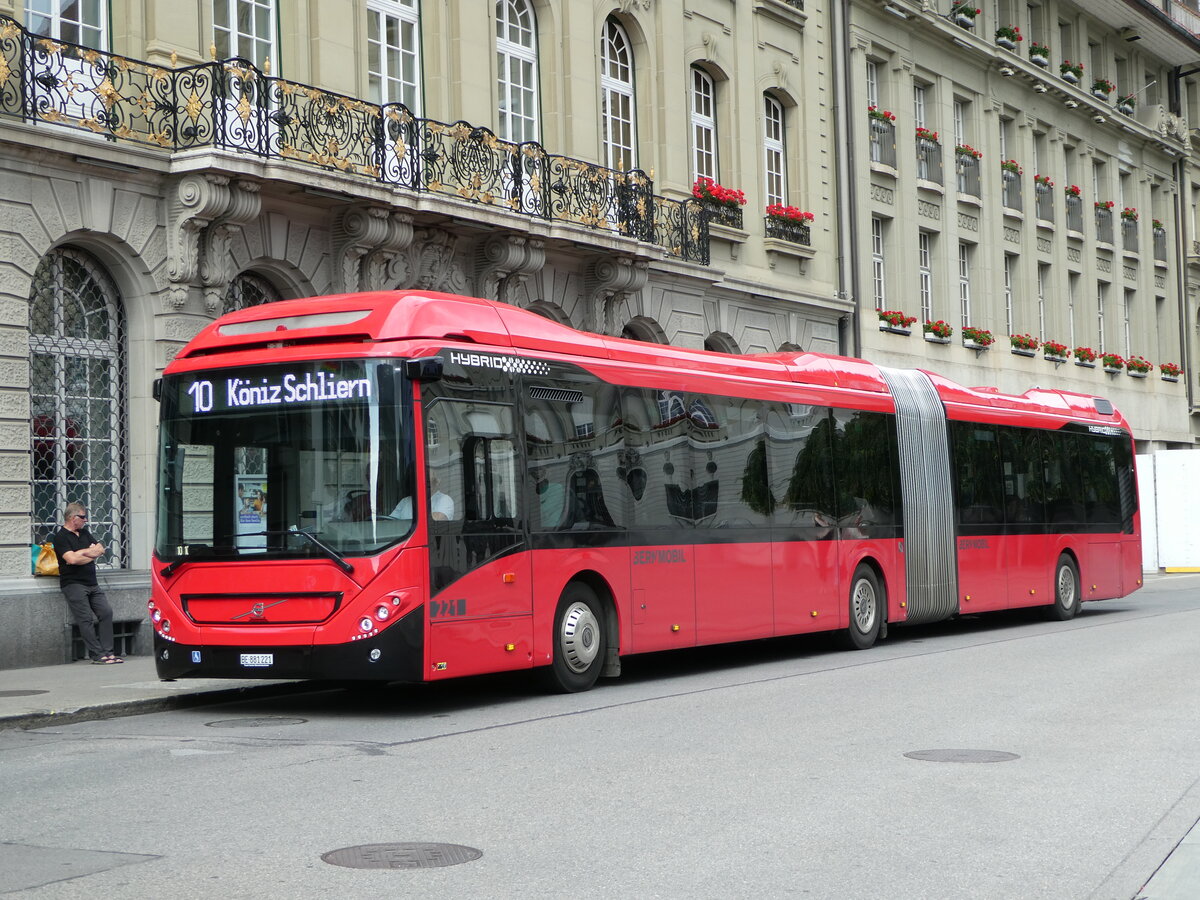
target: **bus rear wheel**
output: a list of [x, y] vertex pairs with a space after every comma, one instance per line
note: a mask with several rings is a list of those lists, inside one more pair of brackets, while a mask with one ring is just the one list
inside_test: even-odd
[[1060, 555], [1055, 568], [1055, 599], [1048, 611], [1049, 618], [1059, 621], [1071, 620], [1080, 610], [1080, 580], [1077, 568], [1072, 558], [1066, 553]]
[[576, 692], [585, 691], [593, 687], [602, 670], [606, 655], [606, 634], [604, 610], [594, 591], [585, 584], [574, 582], [566, 587], [558, 604], [554, 621], [553, 644], [553, 661], [547, 672], [548, 687], [559, 692]]
[[874, 645], [880, 632], [883, 615], [883, 602], [884, 594], [874, 570], [866, 564], [860, 564], [856, 569], [852, 578], [848, 601], [849, 607], [849, 623], [844, 635], [844, 642], [849, 649], [867, 649]]

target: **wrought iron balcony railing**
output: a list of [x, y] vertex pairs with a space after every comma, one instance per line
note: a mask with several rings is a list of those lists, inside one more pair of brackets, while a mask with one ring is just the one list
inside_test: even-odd
[[890, 121], [873, 116], [869, 118], [868, 127], [870, 161], [891, 167], [896, 168], [896, 156], [895, 125]]
[[709, 260], [707, 221], [695, 199], [674, 200], [654, 194], [652, 180], [641, 170], [622, 171], [547, 152], [540, 144], [503, 142], [487, 129], [464, 122], [446, 123], [414, 116], [403, 104], [375, 104], [268, 75], [244, 59], [229, 59], [171, 69], [32, 34], [11, 18], [0, 17], [0, 115], [86, 131], [109, 141], [147, 145], [171, 152], [211, 147], [336, 171], [412, 191], [440, 194], [551, 221], [571, 223], [657, 245], [674, 257], [707, 264]]
[[1155, 228], [1152, 232], [1153, 240], [1154, 256], [1155, 262], [1167, 262], [1168, 257], [1167, 234], [1166, 230], [1161, 228]]
[[916, 147], [917, 179], [939, 185], [943, 185], [943, 167], [941, 146], [938, 142], [925, 138], [917, 138]]
[[957, 190], [961, 194], [981, 199], [981, 176], [979, 159], [968, 154], [956, 153]]
[[1080, 196], [1067, 194], [1065, 198], [1066, 218], [1066, 226], [1069, 231], [1082, 234], [1083, 230], [1083, 202]]
[[1023, 211], [1023, 195], [1020, 176], [1012, 172], [1002, 170], [1002, 201], [1004, 208], [1015, 211]]
[[777, 216], [764, 216], [765, 226], [765, 236], [772, 238], [776, 238], [806, 247], [811, 246], [811, 227], [806, 224], [781, 218]]
[[1054, 196], [1053, 187], [1039, 182], [1035, 184], [1035, 199], [1036, 215], [1038, 220], [1049, 222], [1054, 222]]
[[1114, 232], [1113, 225], [1113, 217], [1111, 209], [1100, 207], [1095, 208], [1096, 234], [1096, 241], [1112, 245]]
[[1139, 252], [1139, 239], [1138, 224], [1136, 220], [1132, 220], [1122, 217], [1121, 222], [1122, 244], [1123, 250], [1130, 252]]

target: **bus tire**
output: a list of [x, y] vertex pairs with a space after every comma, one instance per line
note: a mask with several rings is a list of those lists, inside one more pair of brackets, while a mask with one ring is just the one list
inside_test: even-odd
[[593, 590], [582, 582], [572, 582], [565, 588], [558, 604], [554, 620], [552, 664], [546, 672], [548, 686], [554, 691], [567, 693], [586, 691], [593, 687], [603, 669], [607, 655], [606, 646], [605, 610]]
[[1081, 602], [1079, 573], [1075, 563], [1069, 554], [1063, 553], [1059, 558], [1055, 568], [1054, 587], [1054, 601], [1047, 611], [1049, 618], [1058, 621], [1066, 621], [1072, 619], [1079, 611]]
[[849, 622], [844, 635], [844, 643], [848, 649], [863, 650], [873, 646], [879, 635], [883, 617], [883, 604], [884, 594], [874, 570], [868, 564], [860, 563], [857, 567], [852, 578], [848, 599]]

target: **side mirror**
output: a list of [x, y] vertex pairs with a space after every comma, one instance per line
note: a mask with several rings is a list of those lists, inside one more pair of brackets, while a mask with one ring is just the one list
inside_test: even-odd
[[441, 357], [433, 356], [406, 360], [404, 364], [404, 372], [407, 378], [416, 382], [428, 382], [440, 380], [443, 376], [443, 361]]
[[161, 401], [162, 393], [162, 378], [154, 378], [152, 385], [152, 396], [155, 401]]

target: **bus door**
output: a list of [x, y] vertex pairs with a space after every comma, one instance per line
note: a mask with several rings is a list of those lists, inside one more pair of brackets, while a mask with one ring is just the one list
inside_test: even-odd
[[829, 407], [806, 404], [772, 404], [767, 411], [766, 466], [768, 489], [758, 504], [771, 510], [775, 633], [784, 634], [835, 628], [844, 605], [839, 581], [837, 520], [832, 467], [832, 419]]
[[1045, 477], [1046, 473], [1045, 452], [1054, 446], [1054, 435], [1030, 428], [1000, 427], [1003, 476], [1003, 499], [1005, 519], [1006, 547], [1004, 566], [1007, 578], [1010, 608], [1048, 603], [1051, 599], [1056, 551], [1048, 531]]
[[1008, 608], [1009, 603], [1003, 491], [1000, 439], [995, 425], [951, 420], [949, 426], [956, 486], [955, 503], [957, 526], [959, 608], [961, 614]]
[[524, 534], [521, 489], [523, 464], [514, 432], [513, 410], [506, 373], [446, 364], [447, 379], [424, 387], [425, 489], [420, 512], [427, 521], [430, 568], [428, 624], [431, 677], [463, 675], [531, 666], [532, 657], [532, 588], [531, 563]]
[[765, 438], [766, 432], [761, 401], [726, 397], [690, 395], [688, 407], [690, 438], [690, 518], [694, 532], [693, 552], [696, 589], [697, 640], [701, 643], [752, 639], [774, 635], [770, 512], [765, 501], [767, 483]]

